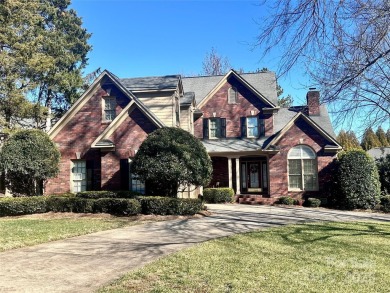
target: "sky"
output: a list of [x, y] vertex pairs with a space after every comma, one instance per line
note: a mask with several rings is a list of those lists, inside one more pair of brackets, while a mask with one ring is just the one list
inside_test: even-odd
[[[212, 1], [200, 0], [165, 1], [105, 0], [73, 0], [71, 6], [83, 20], [83, 26], [92, 36], [89, 41], [93, 48], [89, 55], [89, 64], [85, 70], [86, 74], [99, 68], [109, 70], [121, 78], [129, 77], [155, 76], [172, 74], [193, 75], [198, 75], [202, 73], [202, 63], [206, 55], [214, 47], [219, 55], [227, 58], [234, 69], [242, 69], [246, 71], [253, 71], [259, 68], [266, 67], [272, 71], [277, 71], [280, 58], [277, 51], [262, 58], [262, 49], [253, 47], [260, 30], [260, 24], [268, 15], [267, 8], [257, 4], [262, 1], [248, 0], [216, 0]], [[312, 86], [308, 78], [298, 65], [289, 75], [281, 77], [278, 81], [284, 90], [284, 95], [291, 94], [294, 100], [294, 105], [306, 104], [306, 95], [308, 88]]]

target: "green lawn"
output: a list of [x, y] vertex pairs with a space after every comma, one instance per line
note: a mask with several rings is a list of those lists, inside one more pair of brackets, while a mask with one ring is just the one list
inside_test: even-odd
[[111, 285], [101, 289], [99, 292], [389, 292], [390, 284], [390, 224], [369, 222], [365, 223], [320, 223], [286, 226], [209, 241], [161, 259], [125, 276]]
[[141, 222], [128, 218], [103, 217], [75, 217], [77, 218], [63, 216], [63, 218], [56, 218], [52, 219], [44, 218], [29, 218], [25, 217], [11, 218], [0, 218], [0, 251], [23, 247], [65, 238], [116, 228], [139, 223]]

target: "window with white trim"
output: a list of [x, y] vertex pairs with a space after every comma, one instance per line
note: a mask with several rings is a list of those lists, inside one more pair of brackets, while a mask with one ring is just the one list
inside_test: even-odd
[[115, 119], [116, 115], [116, 98], [114, 97], [104, 97], [104, 120], [107, 121], [111, 121]]
[[71, 188], [72, 192], [77, 192], [86, 191], [87, 180], [86, 179], [86, 161], [84, 160], [76, 160], [72, 161], [72, 174], [71, 172], [72, 178], [72, 184]]
[[128, 160], [129, 164], [129, 186], [130, 190], [143, 194], [145, 194], [145, 185], [144, 181], [140, 180], [138, 176], [136, 174], [132, 173], [132, 160], [130, 159]]
[[258, 127], [258, 117], [256, 116], [252, 116], [254, 117], [247, 117], [247, 137], [257, 137], [259, 136]]
[[289, 186], [289, 190], [298, 190], [313, 191], [318, 190], [318, 179], [317, 158], [316, 153], [308, 146], [303, 145], [299, 145], [294, 147], [289, 151], [288, 158], [288, 166]]
[[228, 104], [233, 104], [237, 103], [237, 89], [235, 87], [231, 87], [230, 89], [229, 87], [228, 94]]

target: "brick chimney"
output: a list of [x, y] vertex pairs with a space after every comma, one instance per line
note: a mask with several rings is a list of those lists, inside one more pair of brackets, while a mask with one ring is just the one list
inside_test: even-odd
[[308, 114], [310, 116], [319, 116], [320, 114], [320, 94], [318, 90], [315, 89], [317, 88], [309, 88], [309, 90], [306, 97], [307, 98]]

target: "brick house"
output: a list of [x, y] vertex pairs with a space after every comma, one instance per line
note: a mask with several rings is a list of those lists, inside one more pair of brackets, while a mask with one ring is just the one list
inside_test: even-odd
[[[120, 79], [108, 71], [104, 71], [83, 95], [48, 133], [57, 145], [62, 155], [59, 175], [49, 180], [44, 188], [46, 194], [85, 190], [121, 190], [128, 189], [144, 192], [146, 187], [131, 171], [131, 160], [148, 134], [158, 128], [166, 126], [183, 128], [201, 139], [213, 162], [213, 176], [210, 186], [232, 187], [237, 194], [255, 195], [260, 198], [276, 198], [283, 195], [289, 195], [299, 198], [305, 195], [324, 196], [331, 169], [331, 164], [341, 147], [337, 142], [326, 108], [319, 103], [319, 92], [311, 89], [307, 95], [307, 105], [288, 108], [277, 107], [276, 83], [275, 74], [271, 72], [240, 74], [232, 70], [223, 76], [207, 76], [183, 78], [178, 75], [155, 77]], [[195, 197], [203, 191], [199, 189], [178, 195], [185, 197]]]

